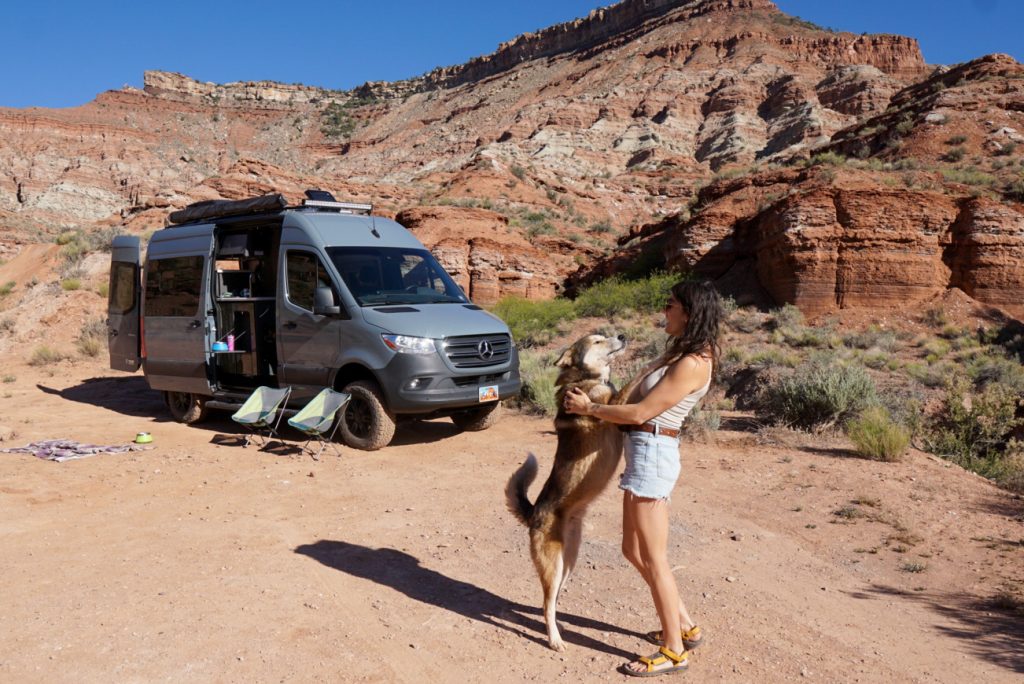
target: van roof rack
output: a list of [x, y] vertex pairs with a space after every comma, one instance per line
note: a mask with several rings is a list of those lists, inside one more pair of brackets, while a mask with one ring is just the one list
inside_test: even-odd
[[274, 193], [241, 200], [209, 200], [193, 203], [180, 210], [172, 212], [168, 218], [170, 224], [177, 225], [198, 221], [259, 213], [273, 213], [288, 209], [323, 211], [332, 211], [340, 213], [370, 215], [372, 211], [372, 204], [336, 201], [331, 193], [321, 190], [306, 190], [306, 198], [300, 206], [290, 206], [282, 194]]

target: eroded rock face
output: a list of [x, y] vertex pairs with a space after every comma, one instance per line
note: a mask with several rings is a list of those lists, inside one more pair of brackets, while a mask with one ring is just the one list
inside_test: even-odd
[[550, 299], [558, 294], [563, 276], [573, 262], [575, 250], [569, 241], [542, 237], [531, 242], [509, 227], [507, 218], [495, 212], [483, 209], [442, 206], [425, 206], [403, 210], [396, 215], [395, 220], [413, 232], [428, 248], [475, 303], [489, 305], [506, 296], [515, 296], [527, 299]]
[[[810, 316], [848, 308], [900, 308], [955, 287], [981, 302], [1020, 312], [1024, 290], [1024, 211], [987, 199], [921, 190], [917, 191], [886, 188], [857, 175], [827, 187], [811, 172], [792, 172], [761, 177], [762, 187], [756, 187], [748, 177], [709, 191], [710, 206], [694, 219], [670, 229], [666, 250], [668, 266], [719, 280], [738, 267], [755, 271], [758, 282], [778, 304], [791, 303]], [[777, 200], [771, 189], [789, 186], [788, 195]]]

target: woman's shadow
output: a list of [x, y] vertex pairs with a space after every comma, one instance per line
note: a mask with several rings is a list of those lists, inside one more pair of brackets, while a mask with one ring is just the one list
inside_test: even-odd
[[[388, 548], [373, 549], [341, 541], [322, 540], [297, 547], [295, 552], [312, 558], [331, 568], [390, 587], [415, 600], [449, 610], [466, 617], [512, 632], [521, 637], [547, 647], [546, 633], [540, 609], [510, 601], [478, 587], [423, 567], [415, 557], [400, 551]], [[562, 630], [565, 642], [630, 659], [635, 655], [579, 633]], [[559, 620], [577, 627], [638, 636], [633, 632], [599, 621], [559, 612]]]

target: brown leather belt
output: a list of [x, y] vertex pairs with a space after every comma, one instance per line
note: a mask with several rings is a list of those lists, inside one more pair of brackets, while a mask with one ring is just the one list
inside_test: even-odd
[[661, 427], [649, 422], [641, 425], [628, 425], [624, 424], [618, 426], [619, 430], [625, 432], [643, 432], [655, 434], [657, 436], [661, 435], [673, 438], [679, 436], [681, 430]]

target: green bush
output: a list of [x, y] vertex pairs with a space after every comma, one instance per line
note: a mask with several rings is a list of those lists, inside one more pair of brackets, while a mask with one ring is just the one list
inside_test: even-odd
[[837, 166], [843, 166], [847, 162], [846, 157], [838, 153], [830, 151], [813, 155], [806, 164], [807, 168], [820, 165]]
[[577, 318], [576, 310], [573, 302], [562, 298], [544, 301], [528, 300], [516, 297], [508, 297], [499, 301], [494, 307], [492, 311], [508, 325], [517, 344], [525, 348], [548, 343], [558, 332], [560, 326]]
[[540, 353], [533, 351], [525, 351], [520, 356], [520, 369], [523, 385], [519, 398], [521, 405], [532, 410], [551, 416], [557, 414], [557, 407], [555, 397], [556, 391], [555, 382], [559, 373], [559, 369], [553, 365], [555, 360], [553, 355]]
[[576, 299], [576, 311], [581, 316], [610, 317], [631, 310], [643, 313], [656, 313], [663, 309], [671, 288], [680, 278], [678, 274], [655, 272], [645, 278], [634, 280], [628, 280], [617, 277], [613, 277], [582, 291]]
[[955, 365], [947, 362], [942, 362], [933, 364], [919, 363], [915, 362], [906, 364], [903, 369], [908, 376], [925, 386], [933, 388], [943, 386], [952, 373], [956, 370]]
[[776, 347], [771, 347], [751, 355], [748, 362], [750, 366], [769, 367], [782, 367], [795, 368], [800, 362], [800, 358], [797, 354], [785, 351]]
[[980, 391], [969, 397], [969, 384], [968, 379], [958, 376], [947, 381], [941, 410], [929, 419], [923, 430], [923, 444], [928, 451], [946, 458], [968, 469], [987, 477], [997, 476], [1001, 470], [1000, 461], [1013, 430], [1024, 421], [1015, 416], [1021, 395], [1012, 388], [993, 382]]
[[761, 318], [757, 311], [753, 309], [741, 308], [734, 311], [727, 317], [727, 325], [738, 332], [751, 333], [760, 328], [762, 323]]
[[66, 291], [73, 291], [77, 290], [81, 288], [81, 281], [77, 278], [68, 278], [61, 281], [61, 288]]
[[946, 181], [968, 185], [989, 187], [993, 186], [998, 182], [996, 177], [972, 168], [967, 169], [942, 169], [941, 174]]
[[82, 327], [76, 340], [76, 346], [83, 355], [91, 357], [96, 357], [106, 346], [108, 331], [107, 326], [103, 319], [95, 319], [85, 323]]
[[877, 393], [874, 383], [862, 367], [810, 362], [799, 366], [792, 375], [782, 378], [768, 387], [761, 401], [761, 412], [773, 421], [804, 429], [821, 429], [843, 423], [877, 401]]
[[977, 387], [982, 388], [992, 383], [998, 383], [1014, 389], [1024, 396], [1024, 366], [1014, 359], [990, 353], [978, 355], [968, 363], [966, 370], [968, 375]]
[[886, 408], [879, 406], [870, 406], [863, 411], [856, 417], [847, 423], [846, 432], [860, 454], [874, 460], [889, 462], [899, 460], [905, 452], [910, 442], [910, 432], [904, 427], [894, 422]]

